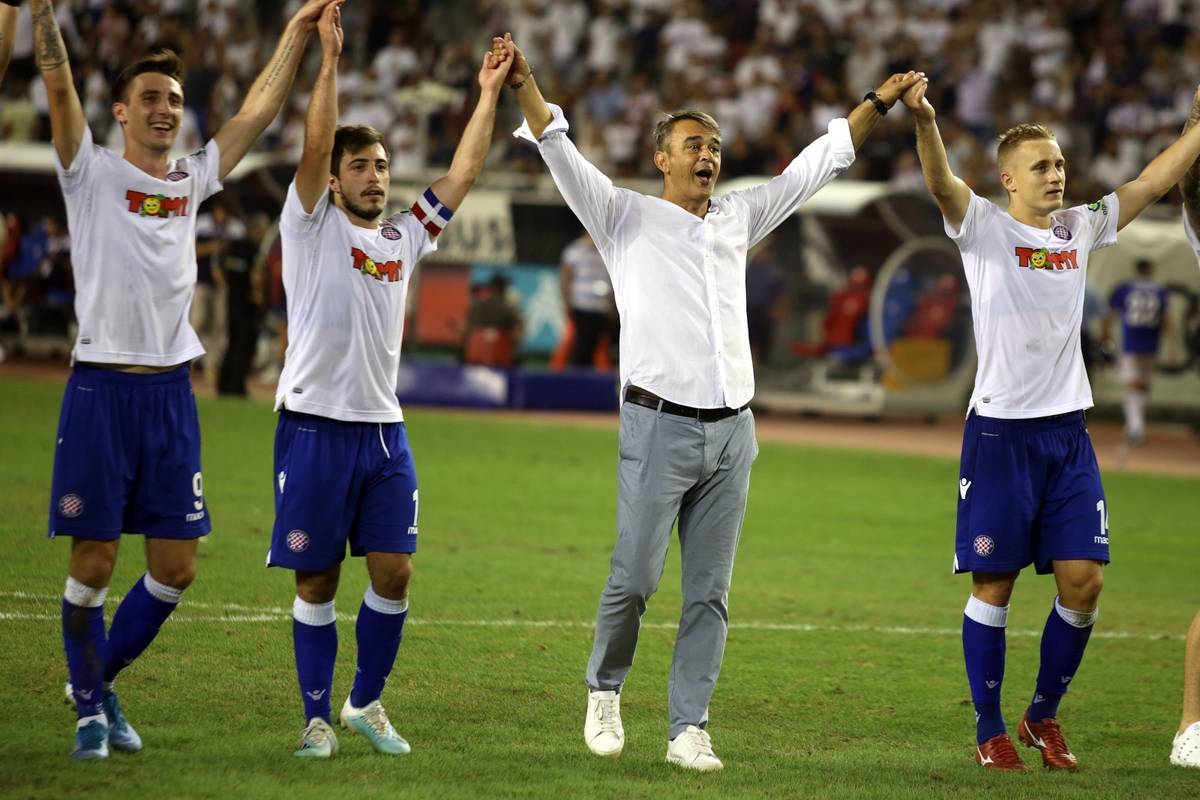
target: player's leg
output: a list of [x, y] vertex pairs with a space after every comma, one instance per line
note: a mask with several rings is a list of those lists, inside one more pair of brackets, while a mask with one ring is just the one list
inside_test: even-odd
[[356, 619], [357, 667], [354, 684], [340, 715], [342, 725], [367, 737], [378, 752], [391, 755], [409, 754], [411, 745], [394, 730], [381, 701], [382, 692], [396, 660], [408, 611], [408, 587], [412, 572], [412, 555], [417, 547], [419, 516], [419, 496], [415, 465], [403, 423], [372, 425], [378, 436], [365, 442], [360, 457], [367, 478], [359, 506], [358, 517], [350, 537], [352, 555], [365, 555], [370, 579]]
[[597, 755], [617, 756], [623, 748], [624, 732], [620, 717], [619, 693], [632, 664], [640, 630], [640, 621], [648, 600], [656, 590], [664, 568], [671, 529], [678, 514], [683, 494], [691, 487], [699, 473], [703, 456], [703, 431], [699, 422], [625, 402], [620, 410], [618, 482], [617, 537], [610, 563], [610, 573], [600, 598], [593, 649], [584, 675], [589, 692], [584, 736], [590, 750]]
[[1009, 737], [1001, 707], [1001, 701], [1006, 659], [1006, 629], [1009, 603], [1018, 572], [992, 573], [977, 571], [972, 573], [972, 592], [964, 610], [962, 633], [964, 660], [976, 718], [976, 761], [987, 768], [1008, 771], [1025, 769]]
[[1183, 705], [1181, 721], [1171, 754], [1171, 763], [1181, 766], [1200, 768], [1200, 611], [1194, 618], [1188, 632], [1185, 654]]
[[[328, 725], [332, 722], [331, 696], [338, 641], [334, 600], [340, 577], [340, 564], [330, 569], [315, 571], [297, 570], [295, 574], [296, 596], [293, 602], [293, 643], [298, 682], [306, 721], [321, 720]], [[305, 750], [303, 741], [298, 755]]]
[[701, 481], [684, 496], [679, 521], [682, 573], [682, 609], [669, 680], [669, 719], [667, 760], [687, 768], [708, 771], [722, 768], [720, 760], [714, 755], [707, 731], [708, 708], [721, 668], [728, 627], [728, 593], [748, 495], [751, 467], [758, 452], [753, 414], [747, 410], [736, 417], [705, 424], [704, 462]]
[[76, 745], [72, 755], [82, 760], [107, 757], [108, 727], [102, 697], [102, 678], [105, 643], [104, 604], [119, 545], [119, 539], [104, 541], [74, 537], [62, 607], [63, 638], [71, 690], [77, 714]]

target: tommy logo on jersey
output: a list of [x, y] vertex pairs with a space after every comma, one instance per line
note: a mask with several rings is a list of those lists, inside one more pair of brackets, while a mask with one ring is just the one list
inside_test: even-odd
[[167, 197], [161, 194], [147, 194], [133, 190], [128, 190], [125, 195], [128, 202], [128, 212], [144, 216], [166, 218], [187, 216], [189, 197]]
[[431, 238], [435, 238], [444, 230], [454, 213], [442, 203], [434, 194], [431, 188], [425, 190], [411, 209], [412, 213], [423, 225]]
[[1045, 248], [1018, 247], [1014, 248], [1018, 263], [1018, 267], [1030, 269], [1042, 269], [1058, 271], [1079, 269], [1078, 262], [1078, 250], [1055, 252], [1050, 252]]
[[353, 260], [353, 268], [365, 275], [369, 275], [379, 281], [395, 282], [401, 280], [403, 271], [403, 261], [397, 260], [382, 262], [377, 262], [359, 248], [351, 248], [351, 253]]

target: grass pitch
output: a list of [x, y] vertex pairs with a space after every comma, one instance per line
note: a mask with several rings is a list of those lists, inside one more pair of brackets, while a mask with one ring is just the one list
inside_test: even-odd
[[[1060, 718], [1083, 767], [1077, 774], [989, 774], [974, 765], [972, 712], [957, 638], [969, 579], [950, 575], [958, 467], [949, 460], [762, 444], [731, 595], [731, 627], [723, 672], [712, 703], [710, 729], [724, 772], [694, 775], [665, 765], [666, 681], [679, 602], [677, 547], [647, 614], [636, 663], [622, 696], [628, 743], [621, 758], [604, 761], [587, 754], [581, 735], [585, 696], [582, 676], [614, 532], [616, 432], [410, 408], [408, 425], [421, 481], [421, 541], [412, 588], [412, 609], [398, 663], [382, 699], [415, 752], [397, 760], [375, 755], [363, 739], [342, 735], [340, 755], [329, 763], [299, 762], [290, 755], [303, 722], [290, 647], [291, 574], [263, 567], [272, 521], [272, 414], [267, 404], [202, 399], [205, 486], [215, 531], [201, 546], [197, 581], [150, 651], [119, 678], [123, 705], [147, 744], [142, 753], [84, 765], [70, 760], [74, 716], [60, 702], [65, 673], [58, 613], [69, 543], [44, 539], [53, 439], [62, 387], [39, 382], [0, 381], [0, 628], [8, 688], [0, 696], [0, 797], [552, 798], [817, 797], [917, 798], [982, 796], [1079, 798], [1200, 796], [1200, 773], [1171, 767], [1166, 760], [1179, 712], [1184, 631], [1199, 602], [1196, 527], [1200, 481], [1119, 474], [1106, 475], [1115, 565], [1107, 571], [1101, 620]], [[1033, 690], [1040, 629], [1054, 596], [1053, 580], [1028, 574], [1019, 581], [1010, 618], [1005, 710], [1013, 728]], [[341, 644], [333, 701], [337, 712], [354, 671], [353, 617], [366, 584], [365, 567], [355, 559], [345, 565], [339, 600]], [[111, 591], [122, 594], [145, 569], [139, 537], [126, 537]]]

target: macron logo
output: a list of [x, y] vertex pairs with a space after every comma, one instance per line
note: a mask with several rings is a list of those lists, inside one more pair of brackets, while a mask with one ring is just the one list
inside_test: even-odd
[[965, 478], [960, 478], [959, 488], [960, 498], [964, 500], [972, 484], [973, 483]]
[[284, 491], [286, 480], [286, 471], [280, 471], [278, 475], [278, 482], [279, 490], [282, 494]]

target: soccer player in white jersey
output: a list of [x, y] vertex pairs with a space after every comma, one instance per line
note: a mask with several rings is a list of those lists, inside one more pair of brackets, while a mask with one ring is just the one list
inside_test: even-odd
[[389, 155], [381, 134], [368, 126], [337, 126], [337, 71], [342, 42], [338, 4], [326, 9], [318, 24], [324, 56], [308, 110], [303, 154], [282, 213], [283, 274], [289, 309], [289, 341], [275, 399], [279, 416], [275, 444], [276, 521], [267, 564], [295, 570], [293, 642], [306, 723], [296, 757], [327, 758], [337, 752], [330, 702], [337, 645], [334, 599], [348, 542], [352, 556], [365, 556], [370, 582], [358, 612], [356, 627], [358, 654], [354, 684], [339, 715], [342, 725], [367, 737], [378, 752], [401, 756], [411, 748], [392, 726], [379, 699], [398, 652], [408, 607], [408, 586], [418, 534], [418, 493], [415, 469], [395, 391], [408, 286], [419, 258], [436, 249], [436, 240], [478, 176], [490, 145], [497, 99], [512, 60], [487, 53], [477, 78], [482, 92], [446, 175], [422, 193], [409, 212], [384, 217], [389, 191]]
[[593, 649], [585, 674], [588, 696], [583, 739], [594, 755], [618, 756], [625, 745], [619, 695], [633, 662], [643, 611], [660, 580], [674, 522], [679, 521], [683, 603], [670, 677], [666, 761], [684, 768], [707, 772], [723, 768], [708, 734], [709, 703], [719, 676], [728, 628], [728, 595], [757, 446], [749, 404], [754, 388], [745, 296], [747, 251], [784, 221], [808, 198], [852, 164], [857, 149], [902, 92], [921, 77], [917, 72], [892, 76], [845, 117], [830, 121], [828, 132], [808, 145], [779, 176], [749, 189], [713, 197], [721, 166], [720, 127], [710, 115], [696, 110], [670, 115], [656, 126], [654, 162], [664, 178], [660, 197], [621, 189], [581, 156], [567, 135], [568, 125], [560, 108], [546, 104], [524, 57], [508, 37], [493, 41], [494, 52], [512, 52], [515, 61], [509, 77], [526, 120], [516, 135], [535, 142], [564, 198], [593, 238], [610, 275], [621, 320], [620, 367], [623, 401], [620, 410], [617, 533], [609, 577], [600, 599]]
[[[1171, 763], [1182, 767], [1200, 768], [1200, 612], [1196, 612], [1188, 632], [1185, 647], [1184, 684], [1181, 720], [1174, 740], [1170, 758]], [[1186, 235], [1200, 265], [1200, 193], [1200, 160], [1196, 160], [1178, 183], [1183, 201], [1183, 222]], [[1192, 107], [1184, 132], [1200, 124], [1200, 96]]]
[[[199, 152], [174, 162], [168, 158], [183, 116], [182, 61], [168, 50], [144, 58], [121, 71], [113, 86], [113, 113], [125, 136], [123, 156], [97, 146], [86, 121], [50, 0], [33, 0], [31, 5], [37, 62], [48, 91], [53, 142], [72, 240], [78, 332], [58, 430], [49, 523], [50, 535], [73, 537], [61, 617], [72, 699], [78, 715], [74, 756], [81, 759], [107, 758], [109, 745], [120, 751], [139, 751], [142, 741], [124, 717], [111, 682], [149, 645], [194, 578], [197, 540], [212, 529], [203, 495], [198, 421], [187, 365], [204, 352], [187, 319], [196, 274], [195, 221], [199, 205], [214, 192], [277, 113], [288, 91], [307, 39], [326, 0], [309, 0], [288, 23], [273, 57], [253, 85], [243, 106]], [[148, 570], [124, 596], [106, 637], [103, 607], [122, 532], [143, 534]]]
[[1078, 763], [1065, 741], [1057, 720], [1058, 704], [1078, 670], [1095, 619], [1109, 551], [1108, 508], [1083, 413], [1093, 402], [1079, 344], [1089, 252], [1114, 244], [1118, 231], [1170, 189], [1200, 154], [1200, 128], [1192, 129], [1148, 164], [1138, 177], [1090, 205], [1062, 209], [1066, 183], [1065, 160], [1051, 130], [1036, 124], [1017, 125], [999, 138], [998, 169], [1009, 200], [1007, 210], [978, 196], [951, 171], [923, 81], [905, 93], [903, 100], [915, 113], [918, 151], [926, 184], [944, 215], [946, 231], [960, 249], [970, 292], [979, 363], [963, 439], [954, 571], [972, 573], [973, 585], [963, 618], [963, 651], [977, 719], [976, 761], [989, 770], [1026, 769], [1009, 737], [1000, 706], [1009, 600], [1019, 571], [1032, 563], [1040, 574], [1053, 572], [1058, 591], [1041, 639], [1041, 663], [1033, 699], [1020, 721], [1019, 740], [1039, 750], [1046, 768], [1075, 770]]

